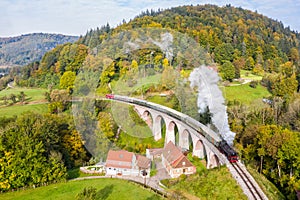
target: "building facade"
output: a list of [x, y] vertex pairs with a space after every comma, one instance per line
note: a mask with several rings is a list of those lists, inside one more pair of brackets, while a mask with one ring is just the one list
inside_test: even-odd
[[164, 166], [169, 174], [172, 178], [176, 178], [183, 174], [188, 175], [196, 173], [196, 168], [187, 158], [178, 147], [177, 147], [170, 141], [164, 148], [162, 152], [162, 162], [163, 166]]
[[150, 159], [140, 155], [135, 155], [134, 153], [123, 150], [118, 151], [110, 150], [108, 153], [106, 163], [105, 162], [106, 175], [114, 175], [142, 176], [144, 169], [147, 173], [147, 176], [150, 176], [150, 169], [151, 163]]

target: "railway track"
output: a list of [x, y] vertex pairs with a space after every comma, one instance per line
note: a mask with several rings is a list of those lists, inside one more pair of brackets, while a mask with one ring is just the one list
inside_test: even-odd
[[232, 165], [235, 170], [242, 180], [247, 188], [248, 188], [249, 192], [252, 197], [252, 199], [249, 195], [248, 197], [250, 199], [258, 200], [262, 200], [267, 199], [263, 196], [262, 196], [260, 191], [257, 187], [249, 177], [249, 175], [245, 173], [244, 168], [243, 170], [238, 162], [236, 163], [232, 163]]

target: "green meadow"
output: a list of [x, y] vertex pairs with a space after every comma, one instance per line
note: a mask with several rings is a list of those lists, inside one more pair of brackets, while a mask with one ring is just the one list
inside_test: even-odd
[[15, 88], [11, 88], [0, 91], [0, 99], [4, 96], [8, 96], [12, 94], [13, 94], [17, 95], [21, 93], [19, 92], [24, 92], [26, 96], [26, 102], [38, 101], [39, 100], [45, 99], [44, 93], [48, 90], [40, 88], [25, 88], [17, 87]]
[[76, 199], [76, 195], [81, 192], [87, 187], [92, 187], [96, 188], [99, 199], [114, 200], [123, 200], [127, 199], [134, 200], [150, 200], [163, 199], [153, 192], [145, 189], [139, 185], [133, 183], [128, 181], [119, 179], [114, 179], [100, 178], [98, 179], [83, 180], [73, 181], [69, 181], [65, 183], [59, 183], [33, 189], [29, 189], [25, 190], [0, 194], [0, 200], [39, 200], [43, 199], [52, 200], [72, 200]]
[[4, 107], [1, 107], [0, 110], [1, 116], [11, 117], [16, 115], [17, 116], [23, 113], [30, 112], [30, 111], [40, 113], [45, 113], [48, 111], [48, 107], [47, 104], [43, 103], [45, 104], [36, 104], [20, 105], [16, 105]]
[[[47, 108], [48, 109], [44, 94], [47, 90], [46, 89], [36, 88], [21, 88], [17, 87], [15, 88], [11, 88], [0, 91], [0, 110], [1, 116], [12, 117], [10, 116], [18, 115], [22, 114], [22, 113], [31, 111], [39, 113], [43, 113], [47, 112]], [[25, 96], [25, 101], [23, 104], [20, 102], [13, 104], [11, 100], [7, 100], [8, 103], [5, 106], [5, 103], [3, 99], [5, 96], [9, 98], [10, 94], [14, 94], [17, 96], [22, 92], [24, 92]]]
[[243, 85], [224, 87], [222, 88], [224, 97], [228, 101], [233, 101], [235, 100], [247, 105], [249, 105], [255, 101], [258, 100], [262, 103], [262, 99], [267, 97], [271, 96], [270, 92], [264, 87], [259, 84], [258, 84], [256, 88], [253, 88], [248, 85], [250, 84], [243, 84]]

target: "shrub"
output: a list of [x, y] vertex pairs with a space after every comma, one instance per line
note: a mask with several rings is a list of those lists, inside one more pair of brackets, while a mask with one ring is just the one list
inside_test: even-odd
[[181, 174], [179, 177], [180, 182], [181, 181], [184, 181], [187, 177], [185, 174]]
[[96, 199], [97, 191], [98, 190], [94, 187], [85, 187], [81, 192], [76, 195], [76, 199], [79, 200], [92, 200]]
[[258, 82], [256, 81], [251, 81], [249, 86], [253, 88], [256, 88], [258, 84]]

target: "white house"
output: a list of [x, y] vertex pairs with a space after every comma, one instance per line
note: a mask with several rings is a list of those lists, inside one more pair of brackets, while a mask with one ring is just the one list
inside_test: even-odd
[[140, 155], [135, 155], [134, 153], [123, 150], [118, 151], [110, 150], [108, 154], [105, 166], [106, 168], [106, 174], [109, 175], [123, 175], [138, 176], [142, 176], [144, 170], [146, 170], [147, 174], [147, 176], [150, 176], [150, 169], [151, 163], [150, 159]]

